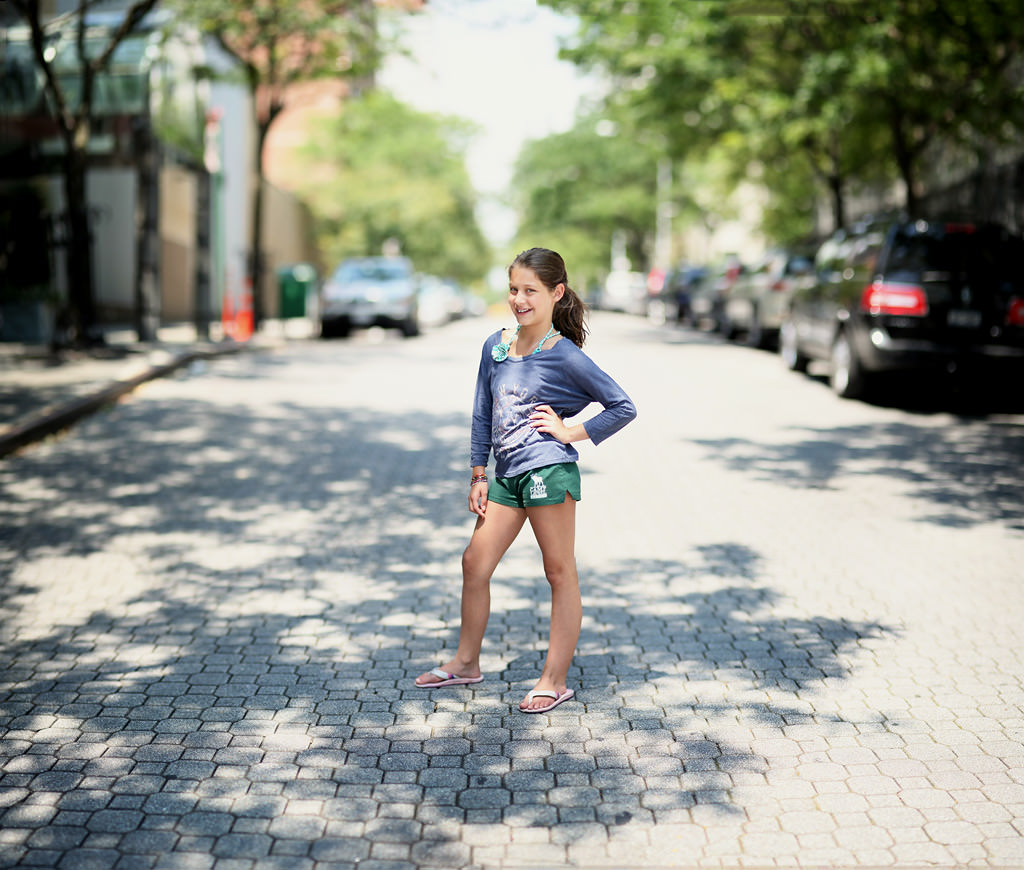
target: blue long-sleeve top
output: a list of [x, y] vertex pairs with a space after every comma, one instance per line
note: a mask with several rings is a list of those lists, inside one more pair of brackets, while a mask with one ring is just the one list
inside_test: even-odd
[[499, 363], [492, 360], [491, 349], [502, 340], [500, 329], [484, 342], [477, 379], [472, 418], [470, 466], [486, 466], [493, 449], [496, 476], [509, 477], [552, 464], [577, 461], [578, 453], [574, 447], [532, 427], [530, 417], [538, 405], [547, 404], [563, 419], [577, 415], [592, 403], [602, 404], [603, 410], [583, 424], [589, 439], [597, 445], [636, 418], [636, 408], [624, 390], [571, 341], [563, 337], [549, 348], [534, 355], [516, 358], [510, 357]]

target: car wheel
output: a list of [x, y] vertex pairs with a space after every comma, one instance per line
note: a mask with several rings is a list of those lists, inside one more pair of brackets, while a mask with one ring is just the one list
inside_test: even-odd
[[719, 330], [725, 339], [732, 341], [739, 335], [740, 331], [728, 314], [723, 313], [719, 321], [718, 326]]
[[407, 338], [417, 337], [420, 333], [420, 326], [416, 317], [415, 316], [411, 316], [403, 322], [401, 327], [400, 327], [402, 335]]
[[761, 315], [758, 310], [756, 305], [751, 312], [751, 327], [746, 333], [746, 344], [759, 349], [757, 350], [767, 350], [770, 343], [764, 329], [761, 324]]
[[321, 321], [320, 332], [320, 337], [324, 339], [339, 338], [345, 338], [350, 334], [351, 328], [347, 321], [335, 320]]
[[834, 392], [842, 398], [863, 398], [867, 392], [867, 376], [854, 349], [845, 333], [840, 333], [836, 338], [832, 348], [830, 384]]
[[810, 360], [799, 348], [795, 325], [789, 320], [785, 320], [780, 329], [779, 348], [780, 354], [786, 367], [793, 371], [803, 372], [807, 370]]

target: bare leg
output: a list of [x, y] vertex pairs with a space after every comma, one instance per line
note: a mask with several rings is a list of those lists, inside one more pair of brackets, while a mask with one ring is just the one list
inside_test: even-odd
[[[574, 551], [575, 535], [575, 501], [567, 494], [564, 504], [527, 508], [527, 514], [542, 553], [545, 574], [551, 588], [552, 599], [550, 632], [548, 653], [536, 689], [566, 692], [567, 675], [578, 641], [582, 617], [581, 599]], [[550, 705], [552, 699], [541, 697], [530, 703], [524, 698], [520, 708], [542, 708]]]
[[[488, 502], [486, 516], [478, 518], [471, 540], [462, 557], [463, 583], [461, 605], [461, 624], [458, 648], [454, 658], [440, 667], [444, 671], [467, 677], [480, 676], [479, 660], [482, 643], [490, 612], [490, 579], [498, 564], [521, 530], [527, 518], [526, 510]], [[440, 680], [437, 676], [427, 673], [417, 678], [416, 683], [423, 686]]]

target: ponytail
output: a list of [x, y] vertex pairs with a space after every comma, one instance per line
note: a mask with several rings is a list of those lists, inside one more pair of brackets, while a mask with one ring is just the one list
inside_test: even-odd
[[588, 334], [588, 330], [585, 320], [586, 308], [584, 303], [572, 288], [565, 284], [565, 291], [561, 299], [556, 303], [553, 313], [553, 325], [561, 334], [570, 339], [573, 343], [582, 348]]
[[508, 268], [509, 275], [514, 267], [527, 268], [534, 272], [543, 284], [552, 290], [559, 284], [564, 285], [564, 293], [561, 299], [555, 304], [552, 321], [555, 329], [582, 349], [589, 331], [585, 322], [586, 306], [575, 291], [570, 287], [564, 261], [558, 253], [544, 248], [532, 248], [518, 254]]

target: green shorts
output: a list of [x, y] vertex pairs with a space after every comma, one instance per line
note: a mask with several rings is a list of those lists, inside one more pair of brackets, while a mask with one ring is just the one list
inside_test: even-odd
[[493, 483], [488, 490], [488, 500], [508, 506], [522, 508], [534, 506], [562, 504], [565, 500], [567, 492], [576, 502], [581, 500], [581, 481], [577, 463], [567, 462], [543, 467], [511, 477], [496, 477]]

